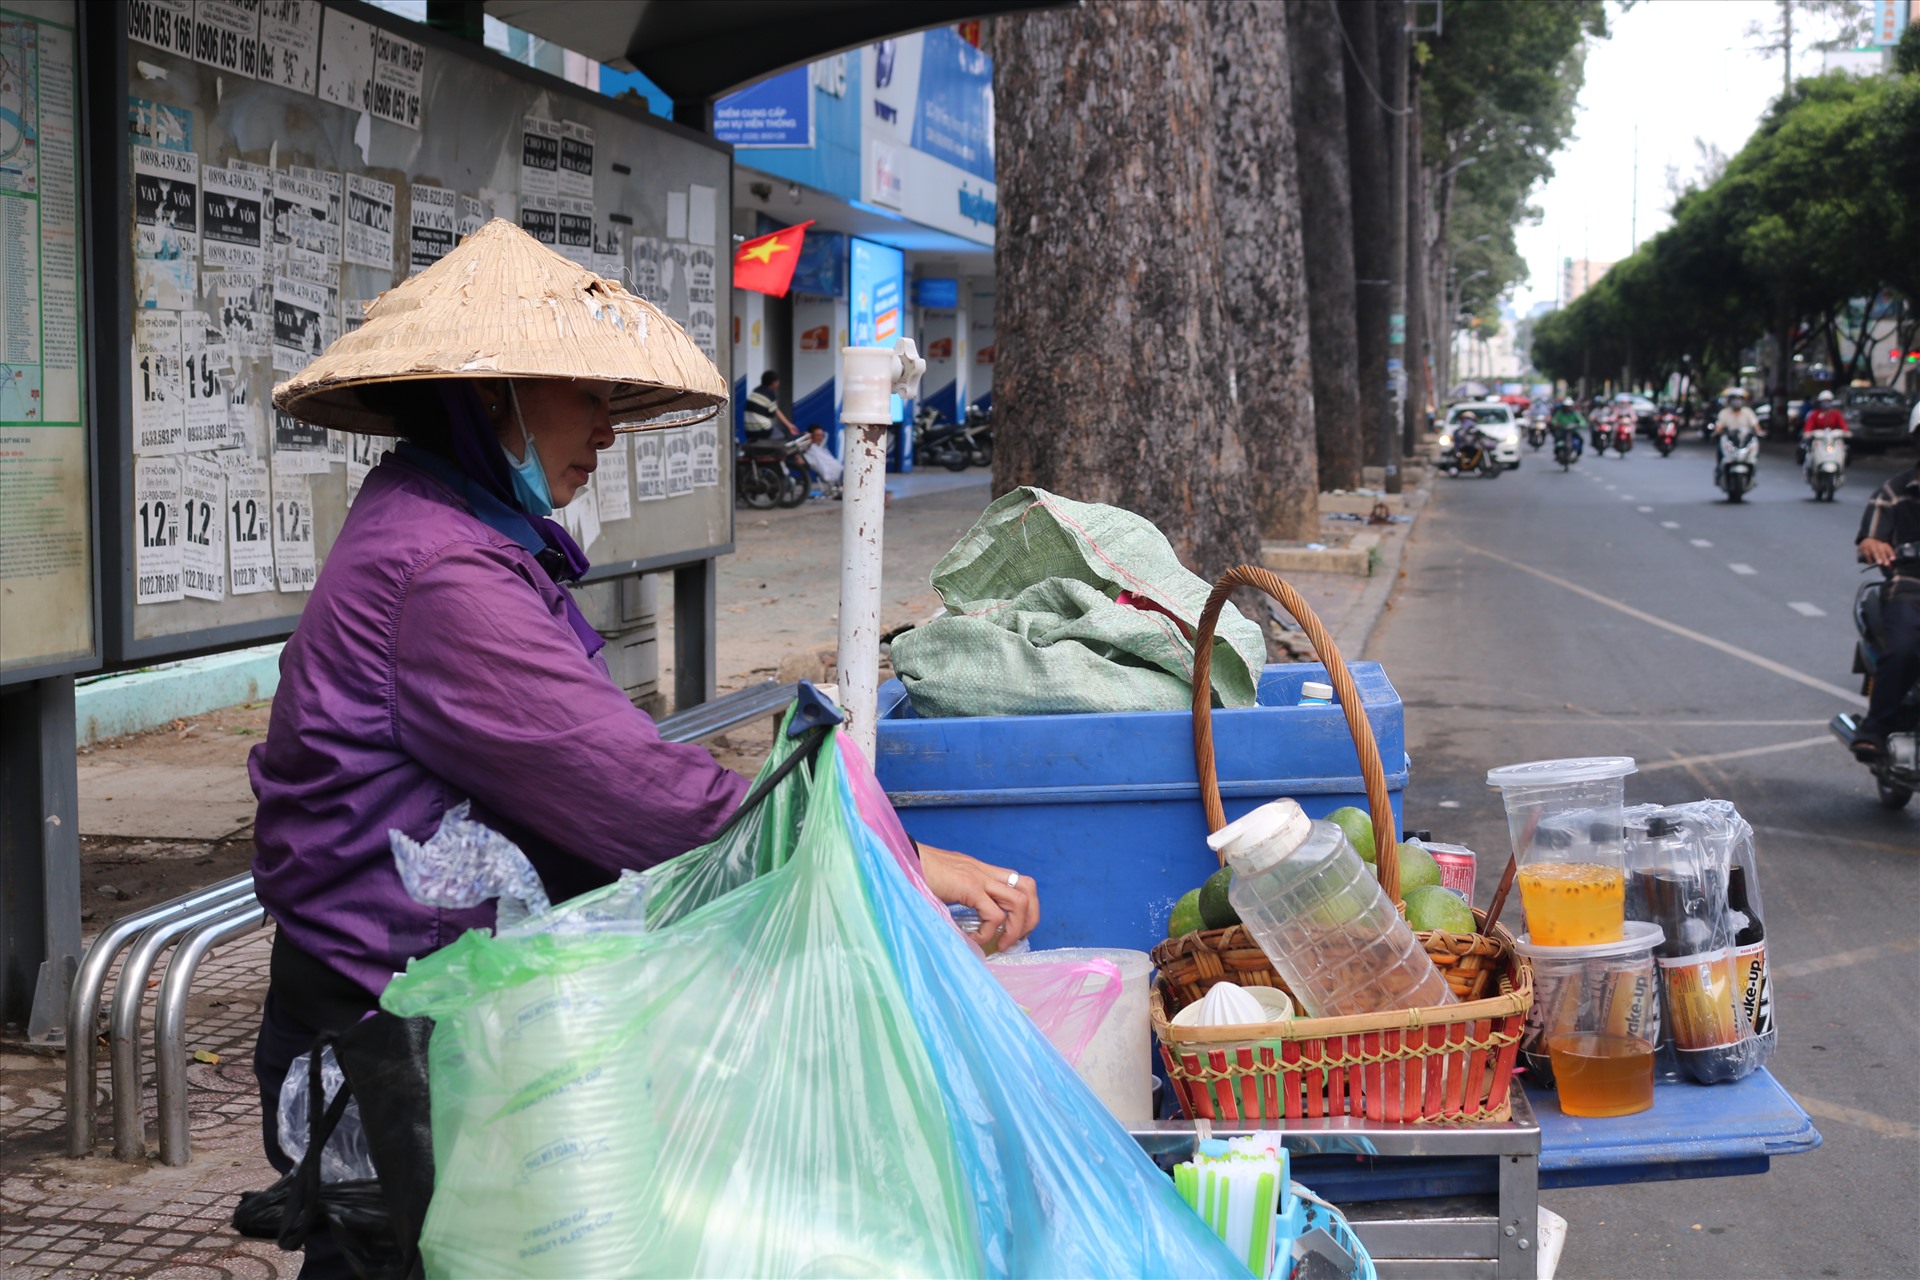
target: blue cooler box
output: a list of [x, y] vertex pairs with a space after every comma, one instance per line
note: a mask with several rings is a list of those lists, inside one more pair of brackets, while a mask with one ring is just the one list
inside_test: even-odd
[[[1148, 950], [1164, 938], [1167, 919], [1178, 896], [1199, 885], [1219, 865], [1208, 847], [1188, 711], [923, 719], [916, 716], [898, 680], [881, 688], [876, 774], [910, 834], [920, 841], [961, 851], [1034, 877], [1041, 895], [1042, 921], [1032, 940], [1035, 947], [1123, 947]], [[1318, 663], [1266, 666], [1255, 707], [1213, 711], [1212, 724], [1224, 806], [1229, 820], [1277, 797], [1293, 797], [1315, 818], [1346, 805], [1368, 807], [1351, 734], [1340, 706], [1298, 706], [1303, 682], [1327, 680]], [[1381, 754], [1397, 827], [1408, 770], [1401, 699], [1377, 662], [1349, 663]]]

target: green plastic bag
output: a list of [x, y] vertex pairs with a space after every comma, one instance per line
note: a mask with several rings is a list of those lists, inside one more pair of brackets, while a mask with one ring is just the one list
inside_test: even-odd
[[[937, 717], [1186, 709], [1192, 703], [1193, 636], [1212, 586], [1183, 567], [1163, 534], [1144, 518], [1115, 507], [1075, 502], [1036, 488], [1019, 488], [995, 501], [933, 571], [931, 581], [946, 605], [946, 614], [893, 640], [892, 662], [920, 716]], [[1211, 677], [1215, 706], [1253, 706], [1266, 649], [1261, 629], [1228, 605], [1217, 626]]]

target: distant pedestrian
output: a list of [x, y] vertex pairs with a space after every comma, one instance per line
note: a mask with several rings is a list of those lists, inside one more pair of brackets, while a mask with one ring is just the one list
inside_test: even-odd
[[777, 370], [767, 370], [762, 374], [758, 388], [748, 395], [744, 409], [744, 428], [748, 441], [766, 441], [774, 436], [776, 421], [783, 429], [787, 437], [797, 437], [802, 433], [779, 407], [778, 396], [781, 379]]

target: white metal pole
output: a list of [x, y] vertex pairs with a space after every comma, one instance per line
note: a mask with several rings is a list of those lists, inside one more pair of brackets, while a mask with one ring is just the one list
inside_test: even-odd
[[871, 763], [874, 759], [877, 740], [877, 701], [885, 491], [885, 426], [847, 425], [842, 498], [842, 545], [837, 680], [840, 706], [847, 718], [849, 733]]

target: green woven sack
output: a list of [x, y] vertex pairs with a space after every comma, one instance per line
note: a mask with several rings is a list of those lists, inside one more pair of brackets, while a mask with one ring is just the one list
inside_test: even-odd
[[[946, 614], [893, 640], [892, 660], [919, 716], [940, 717], [1186, 709], [1192, 704], [1193, 634], [1212, 586], [1183, 567], [1165, 537], [1146, 519], [1116, 507], [1075, 502], [1029, 486], [1014, 490], [990, 505], [972, 528], [935, 568], [930, 580], [946, 606]], [[1219, 620], [1212, 663], [1214, 706], [1253, 706], [1266, 649], [1260, 628], [1229, 606]]]

